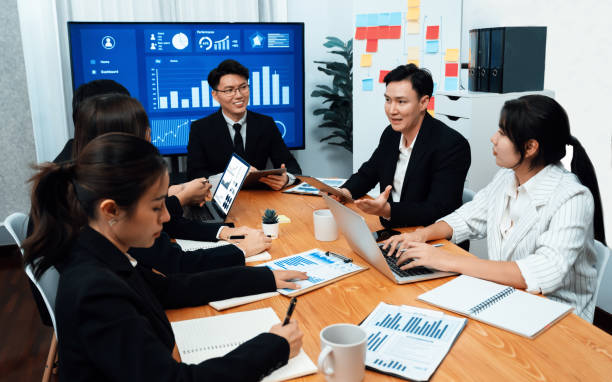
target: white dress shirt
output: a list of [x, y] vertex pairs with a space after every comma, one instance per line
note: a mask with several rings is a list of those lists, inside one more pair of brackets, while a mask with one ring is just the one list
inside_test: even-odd
[[[449, 224], [453, 230], [452, 241], [456, 243], [469, 239], [487, 238], [488, 259], [500, 261], [515, 261], [527, 285], [527, 291], [543, 294], [550, 298], [573, 306], [577, 315], [592, 323], [595, 305], [593, 297], [597, 281], [596, 260], [593, 227], [594, 201], [589, 189], [584, 187], [573, 173], [567, 171], [559, 164], [550, 164], [532, 178], [533, 182], [526, 182], [520, 202], [516, 200], [509, 206], [508, 190], [516, 186], [516, 177], [512, 169], [501, 169], [487, 186], [476, 194], [473, 200], [441, 219]], [[521, 203], [520, 212], [515, 203]]]
[[399, 202], [401, 195], [404, 181], [409, 162], [414, 145], [418, 135], [418, 132], [408, 147], [405, 144], [405, 139], [403, 135], [400, 136], [399, 145], [399, 155], [394, 175], [393, 184], [393, 188], [391, 192], [391, 197], [394, 202]]

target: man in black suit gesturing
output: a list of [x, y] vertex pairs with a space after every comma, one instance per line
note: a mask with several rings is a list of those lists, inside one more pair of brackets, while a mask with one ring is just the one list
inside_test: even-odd
[[353, 174], [341, 188], [346, 195], [356, 199], [364, 195], [379, 182], [381, 194], [375, 200], [365, 199], [356, 201], [356, 205], [364, 212], [379, 216], [384, 227], [415, 226], [428, 225], [453, 211], [461, 205], [464, 183], [471, 161], [469, 144], [462, 135], [427, 113], [427, 107], [433, 91], [433, 81], [430, 72], [410, 64], [397, 67], [386, 75], [385, 111], [390, 123], [383, 132], [378, 145], [371, 158], [362, 165], [357, 173]]
[[279, 190], [292, 183], [295, 178], [292, 174], [301, 174], [300, 166], [289, 151], [273, 119], [270, 117], [247, 110], [250, 92], [248, 81], [249, 75], [248, 69], [235, 60], [225, 60], [208, 74], [208, 83], [213, 88], [212, 95], [221, 107], [219, 111], [192, 123], [188, 142], [187, 172], [189, 178], [206, 177], [223, 172], [233, 152], [235, 152], [250, 164], [252, 170], [264, 169], [269, 158], [275, 168], [286, 167], [287, 173], [280, 175], [270, 175], [259, 180], [275, 190]]

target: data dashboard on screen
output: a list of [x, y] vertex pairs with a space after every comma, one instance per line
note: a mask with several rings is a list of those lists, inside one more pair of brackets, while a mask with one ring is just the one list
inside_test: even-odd
[[142, 104], [150, 119], [152, 141], [163, 155], [186, 154], [191, 122], [217, 112], [220, 106], [213, 98], [207, 79], [209, 72], [225, 59], [237, 60], [249, 69], [250, 96], [248, 109], [271, 116], [275, 121], [288, 148], [304, 149], [304, 23], [100, 23], [68, 22], [73, 83], [74, 90], [83, 83], [98, 79], [112, 79], [126, 87]]

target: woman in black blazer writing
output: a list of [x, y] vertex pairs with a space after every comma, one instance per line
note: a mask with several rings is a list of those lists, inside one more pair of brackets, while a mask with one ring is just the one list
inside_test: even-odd
[[212, 359], [193, 366], [179, 363], [171, 357], [175, 339], [163, 309], [202, 305], [214, 299], [221, 299], [297, 286], [287, 280], [306, 277], [300, 272], [276, 272], [263, 267], [232, 267], [200, 273], [166, 276], [140, 264], [126, 253], [129, 247], [149, 247], [162, 232], [162, 224], [170, 218], [163, 202], [168, 188], [168, 173], [164, 160], [149, 142], [128, 134], [113, 133], [97, 137], [80, 153], [75, 162], [42, 165], [33, 179], [32, 204], [33, 233], [23, 244], [27, 262], [34, 267], [36, 277], [40, 277], [49, 266], [54, 265], [61, 273], [56, 300], [60, 369], [60, 381], [194, 381], [198, 380], [255, 381], [281, 366], [300, 350], [302, 334], [296, 322], [283, 326], [277, 326], [245, 343], [223, 357]]

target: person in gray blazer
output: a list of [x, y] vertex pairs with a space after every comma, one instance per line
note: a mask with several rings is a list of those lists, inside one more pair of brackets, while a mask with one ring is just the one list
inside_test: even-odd
[[[593, 297], [597, 279], [594, 239], [605, 243], [601, 201], [594, 169], [588, 156], [578, 140], [570, 134], [569, 120], [565, 111], [554, 99], [540, 95], [530, 95], [506, 102], [501, 112], [499, 128], [491, 138], [496, 164], [502, 168], [488, 185], [477, 193], [472, 201], [427, 227], [389, 239], [386, 243], [402, 264], [412, 259], [403, 269], [425, 266], [444, 271], [452, 271], [543, 294], [552, 299], [572, 305], [579, 316], [592, 323], [595, 305]], [[488, 245], [488, 260], [471, 257], [455, 256], [442, 249], [426, 244], [427, 241], [444, 238], [456, 242], [485, 237]], [[574, 147], [570, 173], [559, 161], [565, 156], [567, 144]]]

